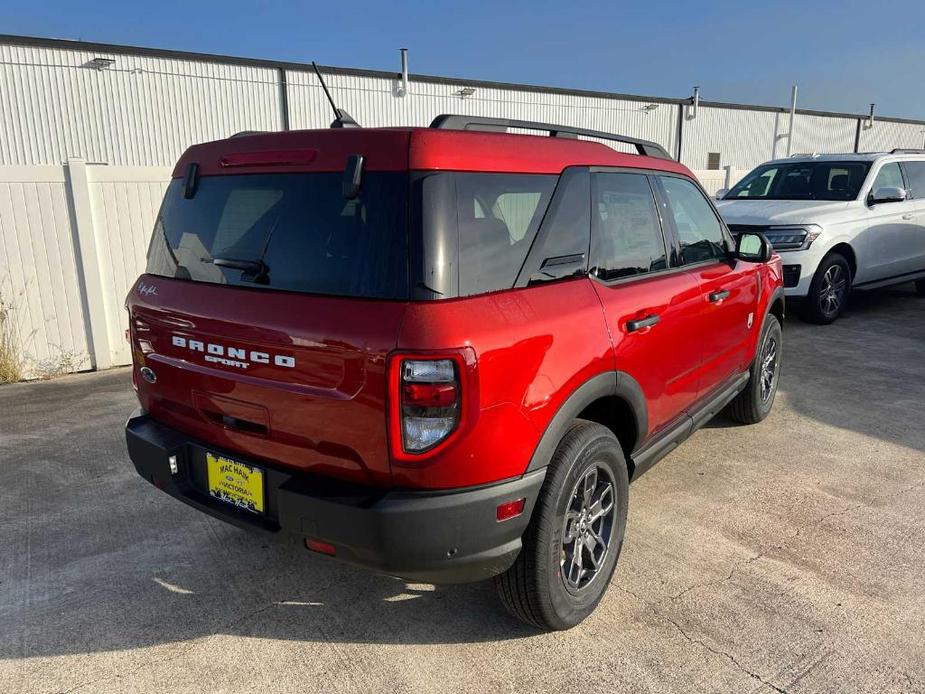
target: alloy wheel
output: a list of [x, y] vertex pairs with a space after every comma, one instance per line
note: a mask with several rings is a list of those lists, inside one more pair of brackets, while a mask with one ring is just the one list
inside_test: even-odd
[[848, 284], [846, 275], [842, 266], [835, 264], [828, 268], [823, 276], [819, 294], [819, 308], [827, 316], [835, 315], [840, 309], [844, 301]]
[[588, 469], [572, 490], [569, 505], [564, 518], [560, 556], [560, 574], [567, 590], [573, 593], [581, 592], [592, 582], [605, 566], [610, 548], [616, 514], [615, 483], [609, 470], [604, 465], [595, 465]]
[[778, 345], [777, 341], [773, 336], [769, 336], [766, 340], [762, 351], [760, 375], [760, 396], [762, 404], [767, 404], [774, 392], [778, 370]]

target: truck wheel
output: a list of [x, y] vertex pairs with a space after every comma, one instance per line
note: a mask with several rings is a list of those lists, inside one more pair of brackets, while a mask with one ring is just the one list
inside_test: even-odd
[[753, 424], [761, 421], [771, 412], [778, 385], [781, 365], [782, 349], [782, 331], [780, 323], [775, 315], [769, 314], [766, 319], [761, 338], [750, 371], [750, 377], [746, 388], [731, 401], [727, 408], [727, 414], [734, 420], [744, 424]]
[[617, 563], [625, 532], [628, 502], [628, 470], [620, 444], [610, 430], [600, 424], [577, 419], [564, 436], [553, 455], [529, 526], [523, 537], [523, 547], [513, 566], [494, 580], [502, 601], [512, 615], [543, 630], [564, 630], [579, 624], [595, 609], [607, 588]]
[[829, 324], [835, 321], [842, 312], [847, 301], [851, 286], [851, 273], [849, 263], [841, 253], [833, 252], [823, 258], [812, 280], [807, 297], [801, 307], [801, 317], [808, 322], [819, 324]]

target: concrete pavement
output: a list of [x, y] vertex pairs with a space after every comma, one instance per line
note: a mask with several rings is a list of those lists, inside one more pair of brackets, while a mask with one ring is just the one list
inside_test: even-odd
[[594, 616], [570, 632], [541, 635], [504, 614], [490, 584], [436, 588], [365, 573], [291, 547], [277, 546], [185, 507], [137, 478], [125, 454], [121, 425], [134, 404], [127, 369], [74, 376], [51, 382], [0, 387], [0, 690], [15, 692], [267, 691], [278, 692], [606, 691], [833, 692], [925, 692], [925, 301], [906, 288], [855, 296], [848, 316], [831, 327], [816, 327], [788, 318], [784, 333], [784, 371], [775, 411], [760, 425], [742, 428], [720, 418], [703, 429], [632, 486], [626, 546], [610, 589]]

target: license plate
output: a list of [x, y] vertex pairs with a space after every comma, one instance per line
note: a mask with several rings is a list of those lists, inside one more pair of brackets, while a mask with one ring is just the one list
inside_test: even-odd
[[262, 470], [212, 453], [206, 452], [208, 489], [211, 496], [253, 513], [264, 513], [264, 474]]

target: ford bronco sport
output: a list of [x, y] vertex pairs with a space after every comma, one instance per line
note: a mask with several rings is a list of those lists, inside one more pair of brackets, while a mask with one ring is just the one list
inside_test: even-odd
[[[624, 537], [630, 482], [724, 408], [741, 423], [763, 420], [773, 403], [780, 373], [783, 298], [780, 260], [761, 234], [741, 234], [736, 243], [692, 174], [654, 143], [598, 132], [527, 122], [442, 115], [430, 128], [336, 129], [246, 135], [189, 147], [176, 166], [151, 239], [147, 268], [128, 296], [134, 384], [141, 406], [126, 423], [128, 453], [141, 476], [184, 503], [239, 526], [294, 541], [316, 553], [414, 581], [448, 583], [494, 578], [503, 603], [514, 615], [542, 629], [566, 629], [582, 621], [600, 601], [614, 571]], [[504, 132], [509, 127], [546, 132], [548, 137]]]

